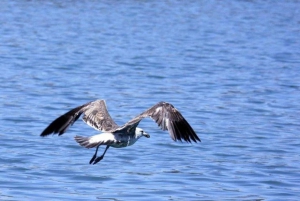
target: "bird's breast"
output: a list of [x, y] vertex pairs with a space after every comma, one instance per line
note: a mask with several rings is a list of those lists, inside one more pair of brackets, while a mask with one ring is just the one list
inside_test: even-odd
[[123, 134], [117, 133], [119, 134], [115, 134], [116, 143], [115, 143], [112, 145], [111, 146], [115, 148], [121, 148], [133, 145], [137, 140], [136, 138], [130, 135]]

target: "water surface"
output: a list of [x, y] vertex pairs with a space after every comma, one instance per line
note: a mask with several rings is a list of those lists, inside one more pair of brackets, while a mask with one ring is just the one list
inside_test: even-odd
[[[300, 193], [299, 103], [300, 95], [299, 3], [295, 1], [151, 1], [29, 1], [5, 1], [0, 2], [0, 64], [2, 72], [0, 76], [0, 138], [1, 142], [0, 183], [0, 200], [233, 200], [297, 200]], [[96, 99], [105, 99], [111, 116], [121, 125], [157, 102], [168, 101], [177, 107], [190, 123], [203, 142], [196, 144], [176, 143], [149, 118], [139, 124], [150, 134], [151, 138], [142, 138], [133, 146], [122, 149], [109, 149], [103, 161], [94, 166], [87, 164], [95, 151], [82, 148], [72, 139], [76, 135], [90, 136], [99, 133], [79, 121], [62, 136], [38, 137], [44, 128], [55, 118], [73, 108]]]

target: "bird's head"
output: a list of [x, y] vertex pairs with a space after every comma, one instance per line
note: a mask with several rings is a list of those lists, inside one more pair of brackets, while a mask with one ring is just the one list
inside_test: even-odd
[[136, 128], [135, 132], [136, 136], [136, 137], [140, 137], [144, 136], [145, 137], [150, 138], [150, 135], [144, 131], [144, 130], [140, 128]]

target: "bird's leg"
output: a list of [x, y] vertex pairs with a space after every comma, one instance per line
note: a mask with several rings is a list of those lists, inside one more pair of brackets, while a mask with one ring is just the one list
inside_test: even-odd
[[91, 159], [89, 163], [92, 164], [95, 159], [97, 155], [98, 149], [100, 145], [98, 145], [96, 149], [95, 153]]
[[103, 154], [95, 159], [93, 165], [97, 163], [104, 158], [104, 156], [106, 152], [110, 146], [108, 144]]

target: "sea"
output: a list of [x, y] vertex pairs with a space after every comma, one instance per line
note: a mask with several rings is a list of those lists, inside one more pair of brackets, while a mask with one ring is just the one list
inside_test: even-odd
[[[300, 2], [296, 0], [221, 0], [81, 0], [0, 0], [0, 200], [9, 201], [53, 200], [62, 201], [104, 200], [113, 201], [213, 201], [217, 200], [258, 201], [287, 201], [300, 200]], [[161, 101], [169, 102], [177, 108], [199, 136], [201, 143], [176, 142], [150, 118], [146, 118], [138, 125], [152, 137], [142, 138], [132, 146], [120, 149], [110, 148], [101, 162], [90, 166], [89, 161], [95, 150], [80, 147], [73, 138], [77, 135], [90, 136], [101, 133], [87, 125], [80, 119], [61, 136], [54, 135], [40, 137], [41, 132], [56, 118], [74, 108], [96, 99], [104, 99], [110, 114], [118, 125], [122, 125], [137, 115]], [[99, 147], [99, 155], [103, 152], [105, 147]]]

